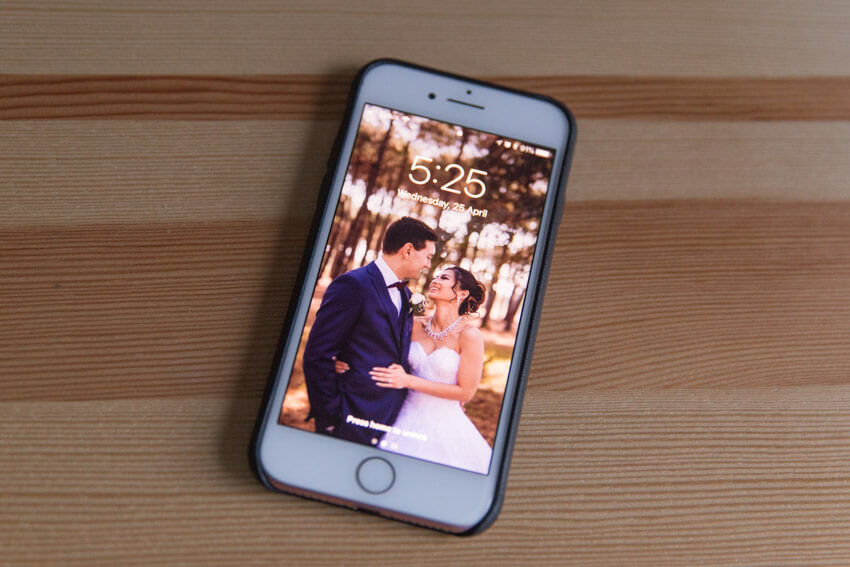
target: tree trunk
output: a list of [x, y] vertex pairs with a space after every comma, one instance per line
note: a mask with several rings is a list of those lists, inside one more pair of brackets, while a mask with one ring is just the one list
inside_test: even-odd
[[499, 275], [501, 267], [505, 262], [509, 255], [509, 250], [510, 242], [503, 247], [501, 256], [495, 266], [494, 275], [490, 291], [485, 302], [485, 313], [482, 319], [482, 327], [484, 327], [489, 321], [491, 310], [495, 301], [496, 293], [496, 288], [499, 281]]
[[504, 324], [503, 331], [510, 331], [513, 325], [513, 321], [520, 305], [524, 294], [525, 288], [519, 285], [515, 285], [510, 299], [508, 303], [508, 307], [507, 312], [503, 320]]
[[373, 193], [383, 160], [384, 155], [391, 135], [394, 122], [394, 118], [390, 123], [387, 131], [381, 143], [375, 160], [372, 165], [366, 185], [364, 200], [349, 230], [345, 240], [334, 262], [331, 277], [336, 278], [347, 269], [356, 246], [361, 236], [364, 222], [369, 213], [367, 205], [369, 196]]

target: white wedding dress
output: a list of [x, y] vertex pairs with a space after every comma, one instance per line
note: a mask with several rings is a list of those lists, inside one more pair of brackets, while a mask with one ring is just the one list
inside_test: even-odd
[[[488, 472], [492, 451], [489, 445], [463, 411], [459, 402], [410, 390], [391, 431], [386, 433], [379, 446], [386, 450], [484, 474]], [[420, 343], [412, 341], [408, 359], [413, 375], [435, 382], [456, 385], [460, 356], [455, 350], [444, 347], [427, 354]]]

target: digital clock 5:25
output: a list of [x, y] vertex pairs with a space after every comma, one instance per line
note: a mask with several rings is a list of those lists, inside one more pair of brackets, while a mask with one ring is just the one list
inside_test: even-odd
[[[484, 180], [475, 176], [485, 177], [488, 173], [480, 169], [469, 168], [468, 174], [463, 166], [452, 162], [444, 168], [447, 173], [453, 170], [457, 172], [454, 177], [439, 187], [441, 190], [457, 194], [463, 193], [472, 198], [480, 198], [486, 193], [486, 187]], [[422, 162], [433, 162], [433, 159], [420, 155], [416, 155], [410, 168], [409, 178], [412, 183], [419, 185], [424, 185], [430, 182], [437, 184], [438, 180], [432, 176], [431, 169]], [[463, 192], [453, 186], [465, 178]], [[435, 169], [440, 170], [441, 168], [438, 164]]]

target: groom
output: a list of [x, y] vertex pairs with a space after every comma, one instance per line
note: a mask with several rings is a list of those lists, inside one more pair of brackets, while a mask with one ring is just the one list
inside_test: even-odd
[[[413, 320], [409, 304], [410, 293], [404, 280], [418, 278], [421, 270], [430, 267], [438, 235], [421, 221], [405, 216], [390, 224], [384, 235], [381, 256], [372, 263], [339, 276], [328, 286], [312, 327], [304, 353], [303, 368], [311, 410], [307, 419], [314, 417], [317, 432], [360, 443], [373, 444], [384, 435], [382, 430], [368, 427], [371, 422], [386, 426], [394, 422], [407, 394], [407, 389], [389, 389], [376, 386], [368, 372], [375, 366], [386, 367], [398, 362], [409, 371], [407, 360]], [[338, 375], [334, 367], [334, 358], [347, 362], [350, 370]]]

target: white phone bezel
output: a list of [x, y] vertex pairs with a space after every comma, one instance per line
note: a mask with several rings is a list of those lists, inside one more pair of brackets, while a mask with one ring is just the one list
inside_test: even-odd
[[[523, 350], [515, 347], [501, 411], [489, 474], [483, 475], [280, 425], [278, 418], [323, 255], [323, 247], [316, 247], [303, 279], [300, 300], [291, 319], [289, 339], [283, 351], [266, 413], [257, 436], [256, 458], [258, 469], [276, 486], [299, 493], [384, 512], [389, 515], [457, 532], [465, 531], [477, 525], [487, 514], [493, 503], [509, 430], [505, 423], [511, 418]], [[562, 108], [546, 100], [404, 65], [388, 62], [370, 66], [362, 76], [345, 129], [316, 240], [319, 244], [327, 241], [364, 105], [368, 103], [484, 131], [554, 150], [554, 164], [529, 281], [536, 281], [540, 276], [545, 254], [541, 254], [539, 243], [546, 241], [556, 205], [558, 184], [572, 125]], [[382, 494], [370, 494], [361, 488], [355, 478], [355, 471], [362, 460], [376, 455], [390, 462], [395, 471], [395, 481], [391, 489]], [[517, 331], [517, 345], [526, 341], [529, 333], [531, 310], [524, 306], [534, 305], [538, 288], [529, 285]]]

